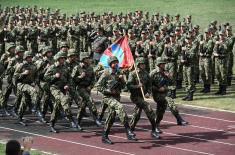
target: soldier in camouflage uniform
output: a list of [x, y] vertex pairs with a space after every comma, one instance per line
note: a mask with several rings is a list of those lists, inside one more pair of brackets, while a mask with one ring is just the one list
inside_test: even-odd
[[141, 33], [141, 37], [140, 42], [139, 40], [136, 44], [136, 48], [135, 53], [136, 59], [137, 57], [141, 57], [145, 58], [145, 61], [146, 69], [149, 73], [149, 63], [148, 59], [147, 55], [148, 57], [149, 47], [149, 40], [147, 38], [147, 33], [146, 31], [142, 31]]
[[[52, 101], [52, 99], [50, 91], [50, 84], [45, 81], [44, 76], [47, 69], [54, 63], [53, 56], [53, 49], [49, 46], [45, 46], [43, 49], [42, 55], [42, 59], [37, 60], [35, 64], [36, 64], [38, 77], [37, 76], [38, 84], [39, 91], [38, 89], [39, 96], [37, 102], [36, 100], [36, 105], [35, 107], [37, 111], [38, 109], [38, 114], [41, 118], [40, 119], [41, 122], [46, 123], [45, 116], [49, 106], [52, 112], [53, 108]], [[41, 101], [42, 99], [42, 103]]]
[[104, 95], [103, 100], [108, 106], [109, 110], [109, 113], [106, 119], [106, 120], [102, 137], [102, 142], [108, 144], [113, 144], [111, 140], [107, 137], [113, 124], [115, 119], [116, 113], [119, 117], [121, 122], [124, 126], [126, 130], [127, 136], [129, 140], [136, 140], [134, 133], [130, 130], [130, 126], [129, 126], [127, 113], [125, 112], [124, 108], [120, 102], [120, 97], [121, 89], [125, 87], [125, 82], [122, 74], [118, 71], [117, 66], [118, 68], [118, 61], [117, 57], [113, 56], [109, 58], [108, 62], [111, 68], [107, 70], [105, 70], [99, 79], [97, 83], [97, 89]]
[[[11, 77], [7, 78], [9, 77], [6, 75], [5, 76], [5, 72], [10, 61], [10, 60], [14, 58], [15, 54], [15, 44], [13, 43], [8, 43], [6, 47], [6, 52], [1, 56], [1, 60], [4, 66], [5, 70], [2, 76], [2, 78], [6, 76], [8, 82], [9, 82], [7, 86], [6, 87], [6, 91], [2, 93], [5, 94], [6, 94], [7, 90], [7, 88], [11, 88], [12, 84]], [[6, 99], [5, 101], [5, 97], [3, 97], [2, 99], [1, 97], [0, 104], [1, 106], [6, 108], [7, 104]], [[10, 115], [6, 109], [5, 110], [6, 115]], [[3, 96], [5, 96], [4, 94]]]
[[36, 24], [37, 24], [36, 21], [35, 17], [31, 17], [30, 21], [31, 21], [29, 26], [31, 27], [28, 28], [27, 39], [27, 46], [28, 50], [33, 52], [34, 54], [38, 53], [38, 44], [37, 40], [39, 35], [39, 30]]
[[171, 32], [169, 40], [170, 41], [166, 40], [163, 54], [164, 59], [167, 61], [165, 68], [166, 66], [166, 72], [167, 70], [170, 74], [171, 82], [169, 86], [169, 92], [168, 96], [172, 98], [176, 98], [176, 86], [177, 68], [177, 61], [180, 49], [180, 45], [178, 44], [177, 43], [175, 39], [175, 35], [176, 34], [172, 33]]
[[54, 57], [56, 63], [49, 67], [44, 76], [45, 80], [50, 84], [50, 91], [52, 95], [54, 102], [55, 100], [53, 111], [51, 115], [50, 123], [51, 129], [50, 131], [56, 133], [58, 132], [54, 127], [59, 113], [61, 108], [63, 109], [66, 115], [70, 122], [72, 127], [78, 130], [82, 129], [78, 127], [73, 119], [70, 107], [70, 102], [69, 91], [71, 83], [70, 73], [69, 73], [65, 64], [66, 56], [67, 58], [66, 53], [62, 52], [58, 52]]
[[219, 86], [219, 90], [214, 94], [219, 95], [224, 95], [226, 94], [227, 80], [227, 71], [228, 65], [227, 67], [228, 53], [228, 49], [227, 51], [228, 45], [225, 40], [224, 34], [223, 32], [219, 32], [219, 41], [216, 41], [213, 51], [213, 54], [215, 58], [215, 69], [216, 77], [218, 81]]
[[209, 37], [209, 33], [210, 33], [208, 29], [207, 28], [204, 34], [204, 38], [203, 41], [200, 42], [199, 49], [199, 62], [201, 78], [203, 82], [204, 86], [204, 87], [201, 91], [201, 92], [206, 93], [210, 92], [210, 90], [212, 79], [211, 75], [212, 75], [211, 71], [212, 65], [212, 57], [213, 49], [214, 45], [212, 40]]
[[[148, 74], [149, 73], [145, 71], [145, 62], [144, 58], [137, 58], [136, 62], [137, 70], [132, 71], [130, 74], [127, 82], [127, 86], [130, 91], [130, 97], [131, 101], [135, 104], [134, 110], [130, 123], [130, 127], [133, 132], [134, 130], [136, 125], [140, 118], [142, 111], [143, 110], [144, 110], [151, 124], [152, 129], [151, 136], [156, 139], [159, 139], [159, 136], [157, 132], [156, 131], [155, 114], [149, 103], [145, 101], [143, 95], [141, 91], [142, 88], [143, 90], [143, 92], [146, 98], [149, 98], [151, 93], [151, 83], [150, 78]], [[139, 79], [138, 80], [137, 73], [139, 77]]]
[[79, 56], [80, 52], [80, 42], [81, 32], [81, 28], [79, 24], [79, 20], [78, 17], [74, 16], [73, 19], [73, 21], [72, 26], [69, 27], [68, 32], [69, 35], [68, 36], [70, 48], [71, 48], [75, 49], [78, 53]]
[[165, 71], [165, 67], [166, 61], [162, 59], [164, 58], [159, 57], [158, 59], [157, 57], [157, 65], [158, 67], [150, 73], [150, 76], [152, 84], [152, 93], [154, 101], [157, 103], [156, 118], [156, 132], [161, 133], [163, 133], [162, 132], [159, 127], [160, 123], [163, 118], [163, 116], [167, 107], [167, 105], [170, 109], [170, 110], [175, 117], [178, 125], [186, 125], [189, 123], [185, 121], [184, 121], [180, 115], [176, 105], [175, 105], [174, 101], [171, 97], [167, 97], [168, 90], [168, 86], [171, 81], [170, 75], [169, 73]]
[[36, 79], [37, 75], [36, 70], [36, 66], [32, 63], [33, 53], [28, 51], [27, 50], [24, 54], [24, 62], [17, 65], [14, 74], [14, 80], [16, 81], [17, 85], [17, 90], [22, 96], [21, 103], [18, 112], [19, 117], [18, 119], [19, 123], [23, 125], [23, 126], [27, 125], [23, 122], [23, 118], [24, 110], [25, 112], [27, 106], [32, 107], [32, 99], [34, 102], [37, 98], [38, 93], [37, 92], [35, 88]]
[[235, 41], [235, 37], [232, 33], [232, 28], [231, 26], [227, 26], [226, 29], [226, 38], [228, 46], [227, 48], [228, 52], [228, 71], [227, 80], [228, 86], [231, 86], [232, 77], [233, 73], [234, 55], [233, 52]]
[[19, 22], [15, 28], [14, 27], [13, 32], [16, 38], [16, 45], [20, 45], [24, 47], [24, 49], [27, 49], [27, 45], [26, 38], [28, 31], [28, 30], [25, 24], [25, 18], [24, 16], [20, 16], [19, 18]]
[[192, 101], [193, 99], [193, 94], [195, 90], [195, 85], [193, 77], [194, 77], [194, 73], [193, 69], [194, 69], [195, 58], [197, 50], [197, 48], [196, 46], [192, 44], [192, 36], [188, 35], [185, 40], [186, 42], [186, 46], [182, 47], [181, 60], [182, 65], [183, 63], [183, 74], [185, 86], [186, 92], [187, 93], [183, 100]]
[[82, 99], [82, 102], [78, 111], [77, 117], [78, 121], [78, 124], [81, 125], [81, 121], [86, 108], [87, 107], [88, 107], [90, 111], [97, 126], [101, 126], [101, 122], [98, 119], [98, 115], [97, 110], [93, 101], [91, 97], [91, 90], [94, 86], [95, 82], [95, 74], [92, 67], [91, 66], [91, 61], [90, 56], [88, 52], [81, 52], [80, 55], [80, 59], [81, 63], [73, 69], [72, 74], [72, 78], [77, 88], [76, 89], [79, 93]]
[[23, 46], [20, 45], [16, 47], [15, 53], [15, 57], [11, 58], [9, 61], [7, 68], [5, 72], [6, 78], [7, 76], [8, 86], [7, 84], [6, 90], [4, 94], [4, 98], [3, 105], [7, 106], [7, 102], [12, 91], [13, 90], [15, 94], [16, 96], [17, 94], [17, 98], [15, 102], [14, 110], [15, 112], [17, 111], [20, 104], [21, 99], [21, 95], [20, 92], [17, 92], [16, 85], [13, 80], [13, 76], [17, 65], [18, 65], [23, 62], [23, 58], [24, 52], [25, 51]]
[[[5, 69], [2, 61], [0, 59], [0, 101], [4, 100], [4, 97], [2, 91], [2, 77]], [[1, 104], [0, 107], [1, 110], [3, 108]], [[0, 114], [0, 117], [4, 115]]]

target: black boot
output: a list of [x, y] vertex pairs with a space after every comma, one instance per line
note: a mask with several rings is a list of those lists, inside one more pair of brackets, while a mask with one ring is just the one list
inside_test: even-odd
[[126, 130], [126, 134], [128, 139], [131, 140], [137, 140], [135, 137], [135, 133], [134, 135], [133, 131], [131, 131], [130, 127], [127, 121], [125, 124], [124, 122], [124, 126]]
[[206, 89], [206, 84], [204, 84], [204, 88], [199, 92], [204, 93]]
[[188, 99], [189, 95], [189, 92], [187, 92], [186, 96], [181, 99], [184, 100], [184, 101]]
[[232, 77], [230, 76], [228, 77], [227, 78], [227, 85], [230, 86], [231, 86], [232, 82]]
[[5, 108], [3, 109], [5, 116], [10, 116], [12, 115], [8, 112], [7, 108]]
[[95, 124], [98, 126], [96, 127], [101, 127], [102, 125], [101, 121], [98, 119], [98, 114], [96, 113], [93, 114], [93, 118], [95, 122]]
[[175, 89], [170, 91], [172, 91], [171, 95], [172, 93], [171, 98], [174, 99], [176, 98], [176, 90]]
[[136, 137], [135, 139], [135, 135], [130, 129], [126, 129], [126, 133], [128, 140], [132, 140], [137, 141]]
[[222, 92], [222, 85], [219, 85], [219, 90], [214, 94], [216, 95], [220, 95]]
[[155, 131], [160, 134], [163, 133], [159, 126], [159, 124], [156, 125], [156, 130]]
[[209, 93], [210, 91], [210, 84], [206, 84], [205, 87], [204, 93]]
[[188, 98], [185, 100], [189, 101], [192, 101], [193, 99], [193, 92], [189, 92]]
[[188, 124], [188, 122], [182, 119], [182, 118], [179, 114], [175, 116], [177, 121], [177, 125], [179, 125], [184, 126]]
[[51, 121], [50, 126], [50, 132], [56, 133], [60, 133], [54, 128], [55, 124], [55, 121], [53, 121], [55, 120]]
[[172, 98], [172, 90], [169, 90], [167, 94], [167, 96]]
[[179, 89], [183, 88], [182, 87], [182, 80], [177, 80], [176, 88]]
[[27, 124], [23, 121], [22, 117], [24, 116], [19, 116], [18, 120], [19, 124], [23, 126], [27, 126]]
[[107, 131], [103, 131], [102, 138], [102, 142], [106, 144], [110, 144], [110, 145], [114, 143], [109, 139], [108, 134], [108, 132]]
[[155, 130], [154, 129], [151, 133], [151, 137], [155, 139], [160, 139], [160, 137], [159, 133]]
[[40, 122], [44, 123], [45, 124], [48, 122], [45, 120], [45, 116], [43, 116], [40, 118]]
[[221, 95], [226, 95], [226, 86], [225, 85], [221, 85], [222, 89], [221, 87]]

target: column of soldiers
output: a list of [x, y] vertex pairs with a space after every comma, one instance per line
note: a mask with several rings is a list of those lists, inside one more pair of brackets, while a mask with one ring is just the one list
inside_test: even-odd
[[[209, 93], [216, 77], [220, 89], [214, 94], [225, 95], [226, 91], [232, 80], [233, 50], [235, 39], [232, 33], [232, 27], [228, 22], [219, 27], [216, 21], [211, 22], [206, 30], [201, 34], [199, 25], [192, 26], [192, 16], [188, 15], [181, 22], [179, 13], [174, 18], [167, 14], [162, 16], [158, 13], [151, 15], [138, 10], [126, 14], [120, 13], [116, 15], [112, 12], [106, 12], [100, 15], [93, 13], [80, 12], [71, 16], [60, 13], [59, 9], [53, 10], [46, 8], [13, 6], [13, 7], [0, 8], [0, 72], [0, 84], [1, 88], [0, 95], [0, 106], [6, 115], [12, 115], [18, 118], [19, 124], [28, 125], [23, 119], [26, 110], [36, 113], [42, 123], [47, 123], [46, 114], [51, 111], [50, 130], [56, 133], [55, 123], [62, 114], [71, 124], [72, 128], [82, 131], [82, 120], [87, 106], [96, 125], [100, 127], [106, 108], [108, 113], [105, 123], [102, 139], [104, 143], [113, 144], [108, 137], [109, 132], [117, 113], [125, 129], [129, 140], [136, 140], [134, 132], [133, 132], [143, 110], [145, 111], [152, 127], [151, 137], [158, 139], [161, 132], [159, 125], [168, 106], [176, 119], [178, 125], [184, 125], [188, 123], [181, 118], [173, 99], [177, 97], [177, 89], [182, 87], [184, 82], [186, 94], [183, 100], [192, 101], [196, 86], [200, 78], [203, 83], [202, 93]], [[111, 56], [109, 63], [111, 69], [105, 70], [98, 62], [105, 49], [124, 35], [128, 35], [129, 43], [133, 56], [136, 61], [137, 72], [132, 69], [119, 71], [117, 58]], [[130, 97], [135, 106], [132, 118], [129, 125], [127, 115], [124, 108], [120, 102], [120, 94], [123, 89], [130, 92]], [[99, 114], [91, 95], [91, 89], [96, 86], [103, 95], [101, 113]], [[145, 98], [152, 96], [157, 105], [156, 115]], [[7, 103], [12, 91], [16, 96], [12, 111]], [[73, 118], [71, 107], [74, 102], [78, 106], [77, 119]], [[8, 82], [6, 88], [2, 89], [3, 78]], [[144, 94], [140, 93], [142, 88]]]

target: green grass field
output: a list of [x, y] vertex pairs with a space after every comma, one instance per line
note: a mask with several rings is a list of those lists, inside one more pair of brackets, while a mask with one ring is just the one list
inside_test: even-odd
[[[62, 12], [70, 14], [74, 14], [81, 11], [85, 11], [89, 12], [93, 11], [97, 13], [102, 13], [106, 11], [113, 11], [114, 13], [123, 12], [134, 11], [138, 9], [145, 11], [149, 11], [151, 13], [158, 12], [161, 14], [167, 13], [171, 15], [181, 14], [181, 17], [191, 14], [193, 18], [193, 24], [198, 24], [202, 27], [201, 30], [203, 30], [213, 20], [217, 20], [219, 24], [222, 23], [229, 22], [235, 28], [235, 0], [170, 0], [75, 0], [35, 0], [0, 0], [1, 7], [8, 6], [17, 5], [24, 6], [28, 6], [38, 5], [38, 7], [42, 7], [46, 8], [49, 7], [53, 9], [59, 8]], [[233, 101], [235, 97], [235, 88], [228, 88], [228, 95], [224, 96], [216, 96], [211, 93], [206, 95], [202, 95], [201, 93], [195, 93], [195, 100], [191, 102], [183, 102], [180, 98], [176, 99], [177, 103], [184, 104], [190, 104], [209, 107], [215, 108], [219, 108], [228, 110], [235, 111], [235, 105]], [[184, 95], [184, 91], [180, 91], [178, 96], [182, 97]], [[214, 85], [214, 89], [217, 89], [216, 85]], [[197, 89], [200, 90], [200, 84]], [[234, 68], [234, 74], [235, 72], [235, 66]]]
[[46, 7], [55, 8], [60, 8], [62, 12], [71, 14], [76, 13], [80, 11], [87, 11], [91, 12], [92, 11], [102, 13], [105, 11], [122, 12], [134, 11], [137, 9], [148, 11], [151, 13], [156, 12], [160, 12], [161, 14], [168, 13], [171, 15], [175, 15], [177, 13], [181, 14], [182, 17], [188, 15], [186, 14], [191, 14], [193, 18], [193, 23], [198, 24], [203, 27], [203, 28], [207, 26], [210, 21], [214, 20], [218, 20], [219, 23], [229, 22], [233, 25], [235, 25], [235, 1], [233, 0], [172, 0], [75, 0], [77, 1], [71, 0], [11, 0], [0, 0], [0, 4], [3, 6], [7, 6], [16, 5], [25, 6], [29, 5], [32, 6], [37, 4], [38, 6], [48, 8]]

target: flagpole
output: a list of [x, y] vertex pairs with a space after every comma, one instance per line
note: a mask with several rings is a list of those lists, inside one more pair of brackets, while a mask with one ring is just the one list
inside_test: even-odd
[[[139, 84], [141, 83], [140, 80], [136, 67], [135, 63], [134, 62], [134, 67], [137, 77]], [[142, 95], [143, 95], [143, 99], [146, 100], [145, 97], [143, 89], [143, 86], [140, 87], [141, 91]]]

